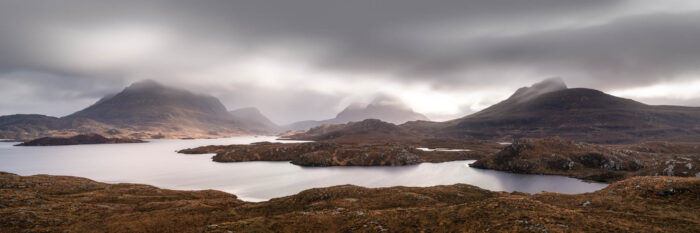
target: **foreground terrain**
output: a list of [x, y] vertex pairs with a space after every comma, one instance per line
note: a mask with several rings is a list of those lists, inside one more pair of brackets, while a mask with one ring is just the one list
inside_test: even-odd
[[144, 232], [148, 231], [171, 232], [401, 232], [450, 232], [461, 231], [476, 232], [499, 231], [548, 232], [576, 232], [585, 231], [608, 232], [630, 231], [635, 232], [700, 232], [700, 178], [660, 177], [636, 177], [617, 182], [604, 189], [592, 193], [568, 195], [547, 192], [533, 195], [522, 193], [493, 192], [462, 184], [421, 188], [397, 187], [373, 189], [347, 185], [306, 190], [294, 195], [257, 203], [243, 202], [234, 195], [216, 191], [176, 191], [135, 184], [107, 184], [76, 177], [54, 176], [21, 176], [0, 172], [0, 232]]

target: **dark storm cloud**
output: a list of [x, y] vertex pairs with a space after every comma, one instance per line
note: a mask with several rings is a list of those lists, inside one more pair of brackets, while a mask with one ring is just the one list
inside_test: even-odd
[[451, 52], [441, 54], [421, 65], [411, 66], [419, 68], [408, 72], [417, 72], [438, 73], [446, 71], [492, 67], [498, 68], [509, 67], [528, 67], [549, 75], [567, 77], [570, 82], [580, 85], [602, 88], [616, 88], [630, 86], [651, 84], [661, 79], [700, 73], [700, 46], [696, 46], [700, 38], [700, 11], [682, 14], [660, 14], [637, 16], [620, 19], [606, 24], [574, 29], [561, 29], [508, 37], [489, 37], [479, 38], [465, 42], [464, 46], [455, 49]]
[[[64, 27], [85, 27], [92, 29], [112, 26], [116, 23], [132, 22], [149, 25], [161, 25], [171, 29], [182, 36], [205, 42], [235, 40], [237, 47], [264, 47], [288, 41], [327, 44], [339, 48], [352, 48], [360, 52], [390, 50], [411, 52], [404, 48], [392, 49], [388, 44], [402, 44], [401, 39], [388, 35], [398, 29], [414, 29], [418, 33], [430, 30], [429, 26], [444, 22], [458, 22], [462, 28], [479, 27], [486, 25], [510, 24], [522, 20], [527, 20], [533, 23], [550, 21], [563, 17], [573, 17], [590, 16], [591, 12], [603, 11], [619, 2], [606, 0], [576, 1], [544, 0], [522, 1], [486, 0], [432, 2], [412, 0], [373, 1], [369, 0], [355, 1], [302, 0], [292, 1], [101, 1], [68, 0], [64, 1], [5, 1], [0, 9], [0, 29], [3, 35], [2, 45], [3, 55], [0, 66], [6, 69], [22, 65], [12, 61], [18, 59], [25, 63], [47, 62], [41, 59], [43, 48], [58, 46], [46, 40], [46, 30]], [[373, 60], [382, 60], [381, 54], [372, 53]]]
[[[71, 111], [55, 109], [56, 103], [90, 102], [107, 93], [117, 91], [132, 81], [148, 78], [217, 95], [230, 108], [256, 106], [279, 122], [326, 117], [348, 100], [345, 95], [374, 95], [378, 84], [390, 86], [389, 90], [409, 90], [408, 85], [429, 86], [435, 94], [442, 91], [452, 98], [466, 98], [452, 93], [486, 90], [492, 96], [456, 101], [458, 112], [441, 112], [437, 109], [431, 114], [457, 116], [496, 101], [518, 87], [546, 77], [562, 77], [573, 86], [584, 86], [606, 90], [621, 89], [654, 84], [660, 81], [680, 81], [697, 78], [700, 59], [700, 23], [700, 9], [691, 1], [672, 1], [666, 4], [652, 1], [595, 0], [581, 1], [544, 0], [518, 1], [502, 0], [440, 1], [400, 0], [362, 1], [307, 0], [251, 1], [160, 1], [153, 0], [95, 1], [79, 0], [41, 1], [12, 0], [0, 2], [0, 82], [28, 87], [23, 93], [36, 100], [21, 111], [36, 109], [39, 113], [62, 114]], [[266, 55], [270, 50], [283, 52], [287, 57], [277, 61], [284, 74], [285, 65], [303, 67], [302, 76], [319, 73], [326, 76], [285, 82], [278, 77], [262, 82], [253, 80], [260, 77], [240, 71], [214, 76], [209, 74], [227, 64], [245, 63], [261, 58], [278, 59]], [[291, 87], [283, 91], [265, 85], [283, 82]], [[18, 108], [5, 103], [0, 114], [8, 114]], [[383, 81], [360, 85], [357, 77]], [[318, 83], [327, 79], [338, 79], [326, 84], [330, 92]], [[0, 94], [0, 98], [15, 99], [21, 97]], [[163, 46], [144, 52], [154, 44]], [[675, 101], [684, 104], [696, 98]], [[685, 3], [674, 8], [671, 3]], [[139, 40], [153, 42], [140, 45]]]

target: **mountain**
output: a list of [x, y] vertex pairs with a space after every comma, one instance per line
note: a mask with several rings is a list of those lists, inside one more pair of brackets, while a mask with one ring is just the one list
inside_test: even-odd
[[61, 118], [38, 115], [13, 115], [0, 117], [0, 137], [18, 139], [32, 139], [37, 137], [54, 136], [71, 136], [83, 133], [98, 133], [118, 137], [122, 136], [127, 137], [145, 138], [152, 137], [216, 137], [247, 134], [264, 134], [278, 132], [271, 130], [268, 119], [243, 112], [229, 113], [225, 106], [215, 97], [207, 95], [197, 94], [184, 90], [166, 86], [151, 80], [147, 80], [132, 84], [119, 93], [108, 95], [99, 100], [94, 104], [82, 110]]
[[247, 128], [256, 129], [265, 132], [273, 132], [277, 133], [283, 131], [281, 127], [270, 120], [264, 115], [255, 107], [248, 107], [229, 111], [229, 113], [238, 119], [242, 121]]
[[42, 132], [57, 128], [59, 125], [59, 118], [36, 114], [16, 114], [14, 115], [0, 116], [0, 138], [7, 139], [17, 139], [31, 137], [36, 137], [40, 136]]
[[9, 139], [32, 139], [40, 137], [55, 136], [69, 136], [81, 133], [100, 132], [107, 134], [113, 134], [115, 127], [92, 120], [82, 118], [70, 119], [60, 118], [36, 114], [17, 114], [13, 115], [0, 116], [0, 138]]
[[65, 117], [67, 119], [90, 119], [112, 125], [119, 128], [123, 128], [135, 131], [158, 132], [164, 134], [204, 134], [213, 135], [249, 132], [241, 120], [229, 114], [224, 105], [216, 97], [192, 93], [188, 91], [165, 86], [151, 80], [147, 80], [132, 84], [121, 92], [114, 95], [105, 97], [87, 108]]
[[520, 89], [507, 99], [481, 111], [462, 118], [440, 123], [412, 122], [402, 127], [441, 137], [470, 137], [484, 139], [499, 139], [510, 140], [523, 137], [541, 137], [558, 136], [586, 142], [611, 143], [633, 142], [643, 140], [686, 141], [700, 140], [700, 107], [664, 106], [647, 105], [633, 100], [616, 97], [597, 90], [582, 88], [569, 88], [559, 79], [549, 79], [532, 86]]
[[386, 122], [376, 119], [367, 119], [359, 122], [351, 122], [344, 124], [326, 124], [312, 128], [302, 133], [292, 135], [288, 137], [289, 139], [300, 140], [329, 141], [351, 143], [364, 143], [368, 142], [379, 143], [414, 141], [418, 141], [421, 137], [413, 132], [409, 131], [391, 123]]
[[355, 121], [361, 121], [367, 119], [376, 119], [395, 124], [401, 124], [410, 121], [422, 120], [427, 122], [428, 118], [422, 114], [415, 112], [411, 109], [403, 104], [396, 101], [384, 98], [380, 98], [365, 106], [356, 103], [348, 106], [344, 110], [337, 114], [335, 118], [321, 121], [302, 121], [294, 123], [285, 127], [286, 128], [294, 131], [307, 129], [326, 124], [343, 124]]

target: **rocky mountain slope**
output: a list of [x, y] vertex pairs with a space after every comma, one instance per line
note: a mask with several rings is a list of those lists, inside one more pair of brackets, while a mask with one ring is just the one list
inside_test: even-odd
[[364, 106], [360, 104], [352, 104], [339, 113], [335, 118], [321, 121], [303, 121], [294, 123], [285, 127], [292, 131], [305, 130], [318, 126], [326, 124], [344, 124], [350, 122], [355, 122], [367, 119], [377, 119], [395, 124], [401, 124], [410, 121], [422, 120], [425, 121], [429, 119], [425, 116], [416, 112], [401, 103], [397, 103], [396, 101], [389, 101], [379, 99], [368, 105]]
[[470, 137], [482, 139], [509, 140], [514, 138], [559, 136], [581, 141], [601, 143], [620, 143], [656, 140], [661, 141], [700, 141], [700, 107], [662, 106], [648, 105], [631, 100], [612, 96], [596, 90], [581, 88], [568, 88], [560, 79], [549, 79], [528, 88], [521, 88], [509, 98], [481, 111], [462, 118], [444, 122], [412, 122], [402, 125], [404, 128], [438, 137]]
[[250, 107], [244, 108], [229, 111], [229, 113], [238, 119], [248, 128], [264, 132], [279, 133], [283, 132], [283, 128], [278, 125], [270, 120], [264, 115], [258, 109], [254, 107]]
[[236, 111], [232, 114], [228, 112], [224, 105], [216, 98], [212, 96], [197, 94], [184, 90], [166, 86], [149, 80], [135, 83], [116, 94], [108, 95], [98, 101], [94, 104], [82, 110], [61, 118], [51, 117], [40, 115], [13, 115], [0, 117], [0, 137], [18, 139], [30, 139], [46, 136], [69, 136], [85, 133], [96, 133], [118, 137], [154, 138], [171, 137], [175, 138], [184, 137], [216, 137], [247, 134], [266, 134], [273, 133], [274, 126], [269, 125], [265, 117], [246, 115], [248, 110]]
[[82, 178], [59, 176], [21, 176], [0, 172], [0, 232], [276, 232], [696, 232], [700, 231], [700, 202], [697, 195], [700, 191], [700, 178], [637, 177], [617, 182], [604, 189], [591, 193], [568, 195], [547, 192], [536, 194], [493, 192], [462, 184], [421, 188], [414, 187], [366, 188], [349, 185], [310, 189], [294, 195], [256, 203], [243, 202], [234, 195], [212, 190], [196, 191], [177, 191], [136, 184], [105, 184]]
[[116, 95], [106, 97], [89, 107], [65, 117], [67, 119], [81, 118], [90, 119], [112, 125], [124, 129], [131, 129], [135, 131], [151, 131], [166, 134], [173, 132], [187, 132], [216, 135], [220, 133], [227, 134], [238, 132], [243, 132], [247, 130], [240, 120], [230, 115], [224, 105], [217, 99], [211, 96], [195, 94], [188, 91], [165, 86], [149, 80], [132, 84]]

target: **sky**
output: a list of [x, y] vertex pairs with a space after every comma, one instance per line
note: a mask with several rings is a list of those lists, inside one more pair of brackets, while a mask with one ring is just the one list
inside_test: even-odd
[[280, 125], [302, 120], [331, 118], [351, 103], [369, 103], [377, 97], [393, 98], [436, 121], [453, 119], [475, 112], [507, 98], [517, 89], [547, 78], [560, 77], [571, 87], [587, 87], [650, 104], [700, 106], [700, 1], [692, 0], [528, 0], [456, 0], [452, 1], [398, 0], [232, 0], [169, 0], [54, 0], [2, 0], [0, 4], [0, 115], [30, 113], [63, 116], [86, 107], [105, 95], [118, 92], [131, 83], [145, 79], [218, 97], [228, 109], [254, 106]]

